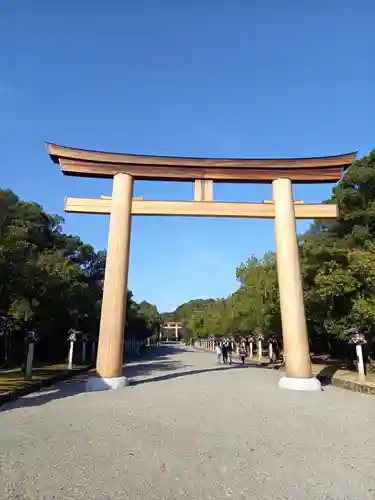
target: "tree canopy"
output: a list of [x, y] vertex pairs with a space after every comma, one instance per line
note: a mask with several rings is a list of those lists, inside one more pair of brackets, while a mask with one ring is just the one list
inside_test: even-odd
[[[11, 325], [6, 331], [8, 336], [0, 344], [4, 352], [1, 361], [11, 356], [19, 358], [23, 350], [23, 340], [25, 328], [35, 328], [42, 343], [37, 350], [39, 356], [51, 357], [60, 356], [66, 351], [68, 329], [74, 328], [93, 336], [98, 334], [102, 292], [106, 255], [105, 251], [95, 251], [92, 246], [81, 241], [79, 237], [65, 234], [62, 229], [64, 221], [60, 216], [46, 214], [39, 204], [21, 201], [11, 190], [0, 190], [0, 313], [7, 318]], [[155, 327], [143, 314], [144, 304], [138, 305], [133, 301], [131, 291], [128, 295], [127, 321], [129, 337], [143, 338], [150, 335]]]

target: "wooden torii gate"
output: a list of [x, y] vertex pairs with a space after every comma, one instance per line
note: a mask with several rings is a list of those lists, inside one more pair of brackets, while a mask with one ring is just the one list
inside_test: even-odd
[[[74, 198], [65, 198], [65, 211], [79, 213], [110, 214], [110, 222], [96, 370], [98, 376], [88, 379], [87, 390], [112, 389], [125, 386], [127, 382], [122, 373], [124, 332], [131, 225], [131, 216], [152, 215], [219, 217], [273, 218], [275, 222], [276, 251], [286, 374], [279, 382], [279, 387], [300, 390], [320, 390], [320, 383], [312, 375], [305, 315], [295, 219], [335, 219], [338, 215], [338, 206], [333, 204], [305, 204], [293, 201], [292, 183], [309, 183], [336, 182], [341, 178], [342, 170], [354, 161], [356, 153], [325, 157], [274, 159], [216, 159], [184, 158], [110, 153], [78, 149], [47, 143], [47, 150], [53, 161], [60, 164], [62, 172], [67, 175], [106, 178], [113, 178], [112, 197], [104, 196], [98, 199]], [[194, 182], [194, 201], [151, 201], [133, 197], [133, 179]], [[213, 182], [256, 183], [272, 183], [273, 200], [265, 203], [246, 203], [214, 202]]]
[[172, 330], [170, 331], [174, 332], [175, 340], [177, 341], [179, 337], [179, 330], [183, 329], [182, 328], [182, 323], [180, 322], [165, 322], [163, 325], [163, 329], [166, 330]]

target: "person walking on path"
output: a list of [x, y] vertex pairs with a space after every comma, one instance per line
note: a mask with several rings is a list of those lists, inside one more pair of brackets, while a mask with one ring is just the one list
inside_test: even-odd
[[215, 348], [215, 351], [217, 355], [218, 359], [218, 363], [221, 364], [222, 349], [220, 345], [218, 343]]
[[229, 365], [233, 364], [232, 363], [232, 357], [233, 351], [232, 344], [230, 341], [228, 344], [227, 342], [227, 347], [228, 357]]
[[240, 349], [239, 353], [242, 364], [245, 364], [245, 360], [248, 354], [246, 349], [243, 345]]
[[222, 352], [223, 364], [228, 364], [228, 345], [225, 341], [222, 346]]

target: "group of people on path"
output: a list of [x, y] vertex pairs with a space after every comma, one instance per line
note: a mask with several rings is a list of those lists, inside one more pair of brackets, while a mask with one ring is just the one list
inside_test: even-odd
[[[222, 363], [226, 365], [228, 364], [231, 365], [232, 363], [233, 347], [231, 342], [227, 341], [224, 341], [217, 344], [215, 348], [216, 353], [218, 358], [218, 363], [220, 364]], [[239, 355], [243, 365], [245, 362], [245, 360], [248, 354], [245, 346], [241, 346], [239, 350]]]

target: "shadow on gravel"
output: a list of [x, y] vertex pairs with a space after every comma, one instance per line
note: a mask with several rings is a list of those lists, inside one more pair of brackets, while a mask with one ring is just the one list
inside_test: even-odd
[[31, 393], [16, 400], [5, 404], [0, 407], [0, 413], [19, 408], [23, 408], [44, 405], [54, 400], [71, 397], [84, 391], [84, 382], [87, 378], [87, 374], [80, 374], [73, 378], [63, 382], [61, 382], [57, 385], [44, 388], [39, 391]]
[[[165, 381], [171, 379], [183, 377], [216, 371], [230, 371], [234, 369], [263, 368], [256, 364], [244, 364], [236, 363], [226, 366], [220, 365], [198, 370], [188, 369], [192, 367], [180, 361], [171, 359], [173, 355], [188, 351], [196, 353], [199, 352], [190, 348], [182, 346], [165, 345], [147, 348], [143, 351], [141, 357], [135, 359], [127, 360], [122, 373], [129, 379], [131, 387], [147, 383]], [[55, 400], [72, 397], [77, 395], [85, 391], [85, 380], [94, 372], [80, 374], [80, 375], [51, 387], [35, 392], [11, 402], [7, 403], [0, 407], [0, 412], [8, 411], [19, 408], [24, 408], [43, 405]], [[164, 372], [161, 376], [154, 375], [155, 371]], [[137, 377], [145, 377], [137, 381]]]
[[244, 369], [261, 368], [257, 365], [245, 364], [246, 365], [238, 364], [234, 364], [226, 366], [222, 365], [215, 368], [210, 368], [195, 370], [189, 370], [180, 372], [170, 373], [159, 376], [138, 380], [130, 381], [130, 385], [133, 386], [141, 385], [147, 383], [159, 382], [168, 380], [178, 378], [194, 375], [198, 375], [204, 373], [208, 373], [220, 371], [224, 372], [233, 370], [234, 369]]
[[[174, 354], [180, 353], [186, 349], [169, 345], [167, 346], [153, 347], [145, 349], [140, 357], [126, 360], [123, 370], [123, 374], [130, 379], [140, 376], [145, 376], [149, 373], [157, 371], [167, 371], [180, 369], [188, 366], [178, 361], [168, 360], [167, 358]], [[72, 397], [85, 392], [85, 382], [88, 376], [93, 375], [93, 372], [78, 375], [71, 379], [29, 394], [11, 402], [7, 403], [0, 407], [0, 413], [19, 408], [24, 408], [43, 405], [55, 400]]]
[[[197, 352], [191, 348], [180, 345], [166, 344], [162, 344], [158, 346], [145, 347], [142, 353], [142, 358], [137, 359], [146, 359], [155, 360], [175, 355], [176, 354], [180, 354], [184, 352]], [[134, 361], [134, 358], [131, 360]]]
[[169, 360], [161, 361], [154, 361], [140, 360], [135, 364], [129, 363], [124, 366], [123, 371], [123, 375], [130, 379], [141, 376], [147, 376], [149, 373], [157, 371], [165, 371], [163, 372], [184, 368], [190, 366], [178, 361], [167, 361]]

